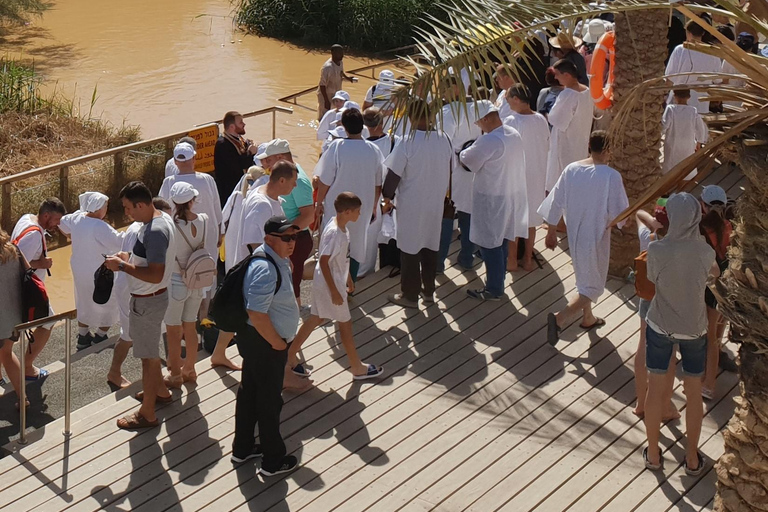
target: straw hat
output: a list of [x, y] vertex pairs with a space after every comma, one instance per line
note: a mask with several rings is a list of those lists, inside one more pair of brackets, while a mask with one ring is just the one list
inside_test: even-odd
[[583, 41], [579, 38], [565, 32], [558, 32], [557, 36], [549, 38], [549, 43], [553, 48], [564, 49], [573, 49], [577, 48], [582, 45]]

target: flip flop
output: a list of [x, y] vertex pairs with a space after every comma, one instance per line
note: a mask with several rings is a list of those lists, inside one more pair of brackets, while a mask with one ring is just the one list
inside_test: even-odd
[[589, 331], [595, 328], [600, 327], [606, 325], [606, 321], [604, 319], [600, 318], [596, 318], [595, 322], [588, 326], [581, 324], [578, 326], [586, 331]]
[[648, 447], [645, 447], [642, 453], [644, 462], [646, 468], [652, 471], [657, 471], [661, 469], [663, 465], [663, 459], [661, 455], [661, 450], [659, 450], [660, 453], [659, 464], [652, 464], [648, 458]]
[[30, 382], [41, 380], [43, 380], [49, 375], [49, 371], [41, 368], [40, 370], [39, 368], [38, 374], [34, 376], [25, 376], [25, 381]]
[[[167, 396], [169, 397], [164, 397], [156, 396], [156, 403], [163, 404], [168, 404], [173, 402], [174, 400], [172, 395]], [[143, 401], [144, 393], [143, 391], [139, 391], [133, 396], [137, 401], [141, 402]]]
[[117, 420], [117, 427], [124, 430], [134, 430], [155, 427], [159, 425], [159, 420], [150, 421], [144, 418], [138, 411], [134, 413]]
[[291, 369], [294, 374], [300, 377], [306, 378], [310, 376], [311, 375], [311, 371], [303, 366], [301, 363], [299, 363]]
[[547, 316], [547, 341], [551, 346], [555, 346], [559, 340], [559, 335], [561, 328], [557, 324], [556, 317], [554, 313], [549, 313]]
[[6, 386], [4, 385], [9, 382], [4, 378], [0, 378], [0, 386]]
[[368, 365], [367, 373], [362, 375], [354, 375], [353, 378], [355, 380], [363, 380], [375, 378], [379, 376], [384, 372], [383, 367], [377, 367], [372, 364]]
[[689, 476], [699, 476], [704, 472], [706, 465], [705, 461], [701, 453], [697, 452], [698, 463], [698, 467], [694, 469], [690, 469], [687, 463], [687, 459], [684, 464], [685, 473]]

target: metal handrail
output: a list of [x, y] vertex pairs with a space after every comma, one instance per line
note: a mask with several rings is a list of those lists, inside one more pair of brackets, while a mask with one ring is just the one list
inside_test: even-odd
[[77, 315], [77, 310], [71, 310], [63, 313], [16, 325], [14, 329], [14, 336], [18, 336], [20, 340], [20, 386], [19, 392], [20, 430], [18, 443], [22, 445], [27, 444], [26, 433], [26, 385], [24, 372], [26, 355], [26, 350], [23, 345], [22, 333], [40, 326], [56, 322], [60, 320], [65, 320], [65, 410], [64, 414], [65, 422], [63, 435], [68, 438], [71, 434], [71, 425], [70, 421], [71, 405], [71, 335], [72, 321]]

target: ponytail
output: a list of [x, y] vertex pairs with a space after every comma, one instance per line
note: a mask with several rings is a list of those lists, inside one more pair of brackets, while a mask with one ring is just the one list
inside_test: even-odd
[[185, 203], [179, 204], [174, 202], [174, 215], [173, 213], [174, 222], [178, 223], [179, 219], [183, 219], [185, 222], [189, 222], [187, 218], [190, 213], [192, 213], [191, 210], [194, 199], [193, 199]]

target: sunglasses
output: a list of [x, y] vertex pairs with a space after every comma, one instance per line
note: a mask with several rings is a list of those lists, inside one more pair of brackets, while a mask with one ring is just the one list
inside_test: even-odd
[[298, 236], [297, 234], [285, 235], [268, 234], [270, 235], [268, 236], [272, 236], [280, 239], [282, 242], [289, 243], [297, 240]]

